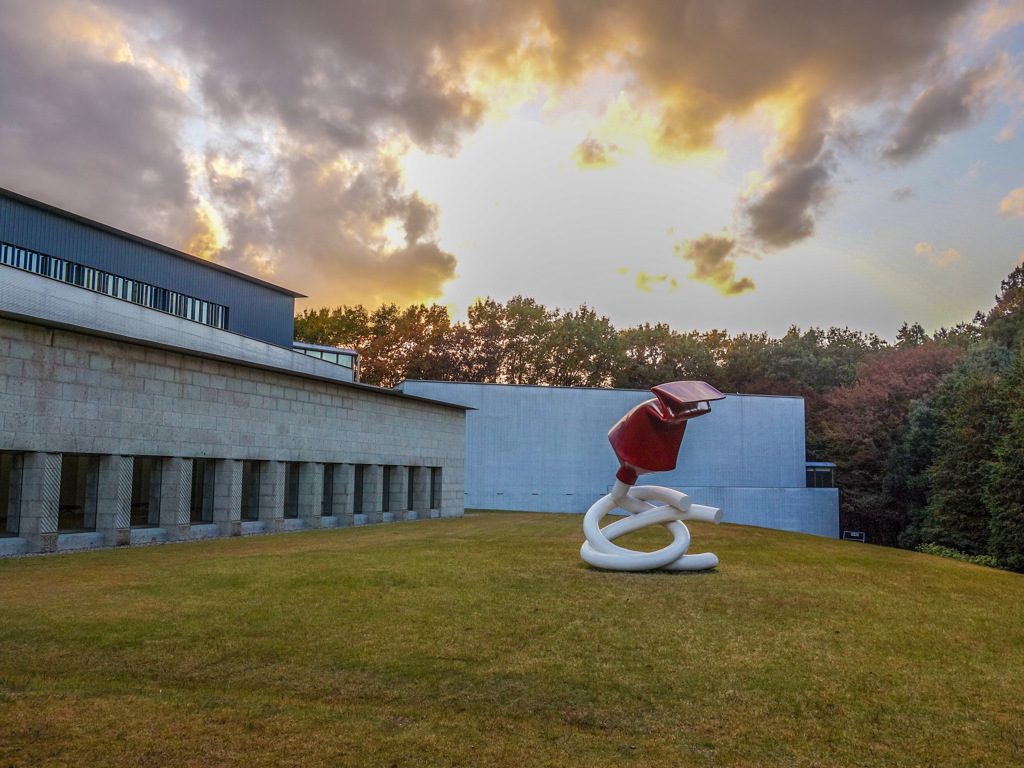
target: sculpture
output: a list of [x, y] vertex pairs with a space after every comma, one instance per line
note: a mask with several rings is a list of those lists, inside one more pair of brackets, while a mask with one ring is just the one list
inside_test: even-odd
[[[607, 435], [620, 464], [612, 491], [597, 501], [586, 513], [583, 526], [586, 539], [581, 548], [581, 558], [592, 566], [608, 570], [639, 571], [660, 569], [690, 571], [711, 569], [718, 565], [718, 557], [711, 553], [686, 555], [690, 542], [690, 534], [683, 521], [692, 520], [720, 523], [722, 515], [721, 509], [694, 504], [686, 494], [664, 487], [634, 485], [640, 475], [674, 469], [687, 421], [710, 412], [711, 402], [725, 398], [717, 389], [702, 381], [682, 381], [664, 384], [651, 388], [656, 397], [633, 408], [612, 427]], [[673, 542], [660, 550], [647, 553], [624, 548], [612, 543], [619, 536], [657, 524], [665, 526], [673, 535]], [[629, 516], [601, 528], [600, 521], [616, 507], [629, 512]]]

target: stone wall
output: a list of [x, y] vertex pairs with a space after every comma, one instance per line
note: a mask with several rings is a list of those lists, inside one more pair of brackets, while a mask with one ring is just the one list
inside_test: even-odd
[[[218, 491], [222, 504], [215, 518], [222, 536], [240, 531], [231, 486], [241, 461], [269, 462], [267, 496], [275, 507], [282, 499], [280, 462], [298, 462], [307, 465], [300, 475], [300, 519], [307, 528], [319, 521], [317, 489], [323, 489], [323, 465], [368, 465], [375, 478], [383, 466], [397, 467], [391, 501], [388, 519], [408, 519], [407, 496], [400, 483], [410, 468], [442, 467], [442, 500], [435, 514], [449, 516], [462, 515], [464, 492], [465, 411], [366, 387], [331, 382], [0, 317], [0, 450], [29, 454], [79, 453], [112, 457], [153, 456], [167, 458], [169, 476], [166, 518], [171, 538], [181, 536], [184, 483], [191, 473], [180, 461], [212, 457], [222, 466], [228, 486]], [[44, 477], [54, 478], [53, 460], [32, 459], [25, 464], [29, 493], [22, 501], [23, 530], [32, 530], [29, 548], [45, 548], [52, 528], [53, 488], [45, 486]], [[107, 487], [131, 470], [112, 458], [104, 463], [103, 478], [113, 478], [101, 487], [97, 521], [124, 521], [124, 490]], [[334, 496], [351, 490], [347, 475], [335, 467]], [[283, 512], [274, 508], [262, 530], [280, 530]], [[126, 535], [102, 530], [104, 543], [124, 543]], [[370, 521], [383, 521], [385, 510], [372, 509]], [[344, 498], [336, 498], [336, 508], [351, 509]], [[335, 524], [353, 520], [343, 513]]]

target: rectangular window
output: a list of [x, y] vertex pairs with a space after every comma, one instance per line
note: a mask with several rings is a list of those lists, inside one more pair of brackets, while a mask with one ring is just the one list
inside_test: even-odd
[[355, 465], [354, 470], [354, 491], [353, 495], [354, 511], [355, 514], [362, 514], [364, 511], [364, 480], [366, 465]]
[[71, 532], [94, 531], [96, 527], [96, 512], [99, 457], [90, 455], [64, 454], [62, 458], [58, 519], [58, 532]]
[[392, 466], [383, 466], [382, 493], [382, 510], [386, 512], [390, 511], [391, 505], [391, 490]]
[[190, 522], [196, 524], [213, 523], [216, 460], [211, 459], [193, 459], [190, 510]]
[[407, 487], [406, 510], [414, 510], [414, 486], [415, 468], [411, 466], [407, 468]]
[[296, 462], [287, 462], [285, 469], [284, 512], [284, 518], [298, 518], [299, 496], [300, 463]]
[[22, 464], [22, 455], [13, 453], [0, 453], [0, 536], [18, 536], [19, 529], [21, 472]]
[[261, 461], [243, 461], [241, 497], [241, 519], [251, 521], [259, 519]]
[[321, 515], [325, 517], [329, 517], [334, 515], [334, 476], [338, 465], [334, 464], [325, 464], [323, 467], [323, 486], [321, 506]]
[[131, 502], [131, 526], [136, 527], [159, 527], [159, 505], [161, 482], [161, 470], [162, 460], [158, 458], [136, 456], [133, 461], [133, 468]]
[[834, 476], [834, 467], [828, 466], [808, 466], [806, 469], [806, 486], [809, 488], [831, 488], [835, 487]]
[[430, 509], [440, 509], [441, 500], [442, 468], [433, 466], [430, 470]]

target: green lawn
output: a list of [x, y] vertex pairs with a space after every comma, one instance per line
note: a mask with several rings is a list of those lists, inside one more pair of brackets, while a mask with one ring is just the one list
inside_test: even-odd
[[714, 551], [722, 564], [710, 574], [614, 574], [592, 569], [580, 562], [581, 516], [495, 513], [448, 520], [0, 561], [0, 766], [45, 765], [162, 766], [721, 766], [1012, 766], [1024, 764], [1024, 576], [914, 553], [739, 526], [693, 524], [693, 552]]

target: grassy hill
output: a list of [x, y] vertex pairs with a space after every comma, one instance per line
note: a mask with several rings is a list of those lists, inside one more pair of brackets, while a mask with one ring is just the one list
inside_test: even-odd
[[[493, 513], [452, 520], [0, 561], [0, 765], [389, 766], [1003, 766], [1024, 765], [1024, 577], [920, 554], [739, 526], [692, 524], [693, 552], [714, 551], [722, 565], [708, 574], [617, 574], [594, 570], [580, 562], [581, 516]], [[649, 549], [668, 541], [661, 531], [638, 534]]]

